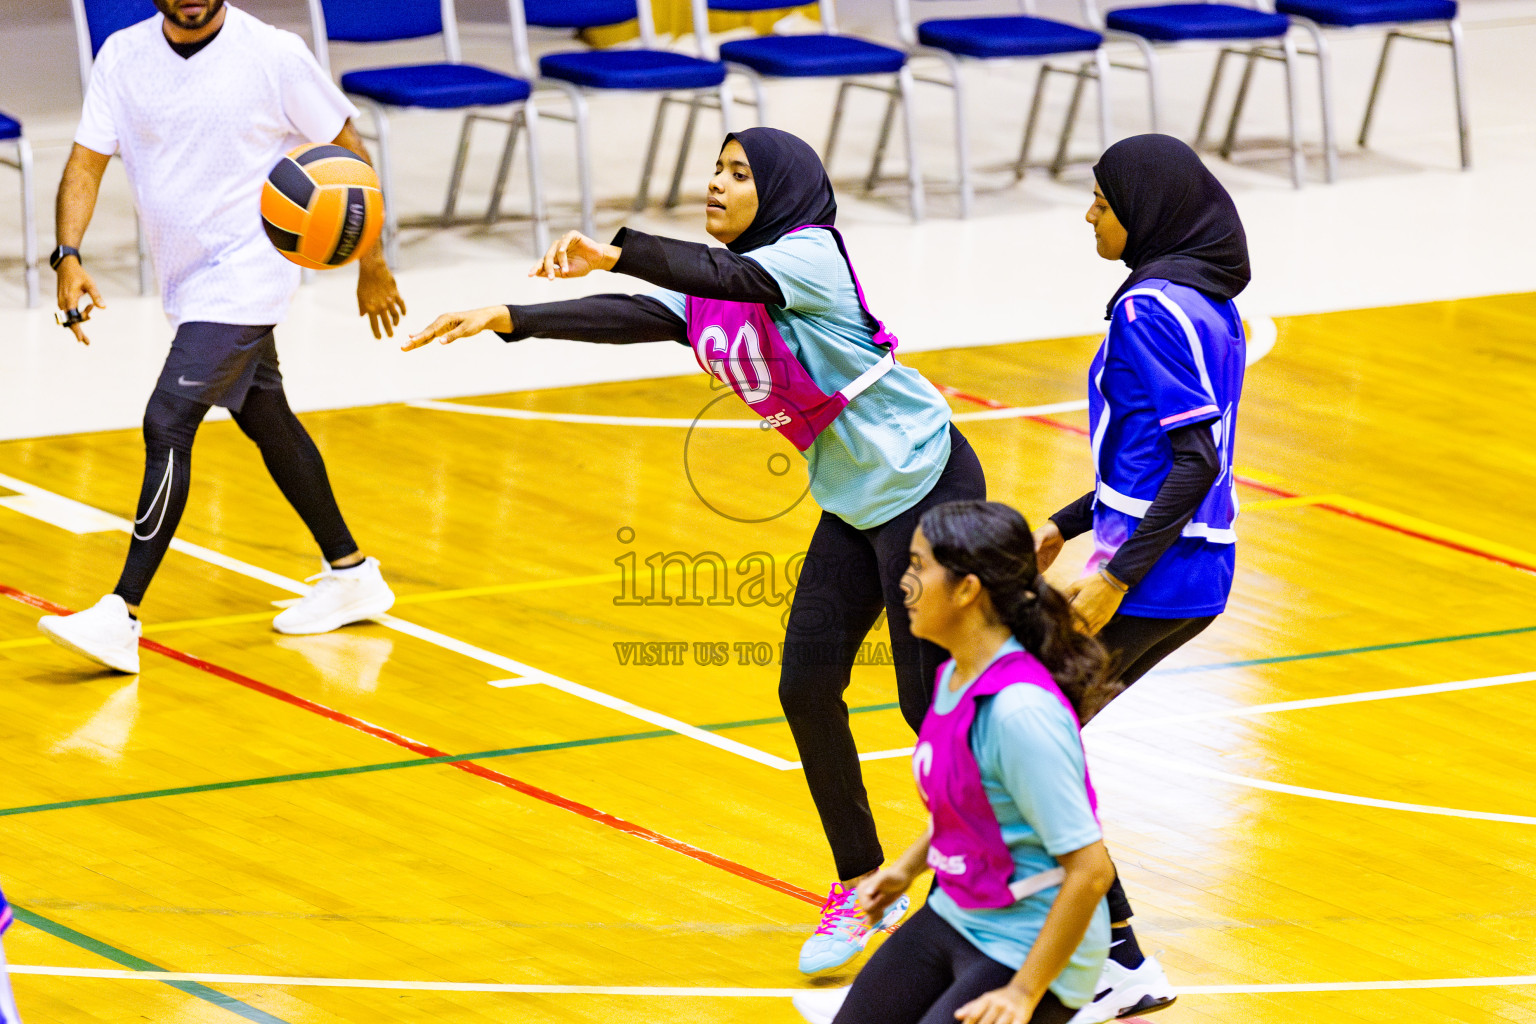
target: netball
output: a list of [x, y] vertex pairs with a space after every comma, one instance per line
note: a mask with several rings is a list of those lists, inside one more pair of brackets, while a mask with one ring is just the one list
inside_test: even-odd
[[374, 168], [349, 150], [333, 144], [312, 144], [293, 149], [272, 168], [262, 189], [261, 208], [263, 226], [274, 247], [289, 260], [308, 269], [326, 269], [345, 265], [373, 247], [382, 232], [384, 221], [383, 198]]

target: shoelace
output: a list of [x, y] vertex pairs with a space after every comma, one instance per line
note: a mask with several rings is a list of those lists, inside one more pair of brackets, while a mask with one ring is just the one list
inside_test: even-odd
[[850, 938], [858, 936], [860, 932], [867, 929], [862, 916], [857, 909], [853, 888], [844, 888], [841, 883], [834, 883], [821, 909], [821, 921], [813, 934], [817, 935], [833, 936], [840, 932], [847, 934]]

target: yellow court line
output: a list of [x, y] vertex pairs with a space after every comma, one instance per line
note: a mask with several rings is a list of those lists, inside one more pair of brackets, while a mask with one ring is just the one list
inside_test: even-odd
[[605, 574], [516, 583], [500, 584], [420, 593], [402, 596], [397, 599], [397, 604], [413, 604], [561, 588], [620, 581], [623, 577], [619, 571]]
[[1311, 506], [1322, 504], [1336, 504], [1344, 498], [1336, 494], [1326, 494], [1245, 501], [1240, 502], [1240, 510], [1244, 512], [1250, 511]]
[[1378, 520], [1393, 526], [1527, 565], [1536, 565], [1536, 554], [1500, 542], [1487, 539], [1360, 500], [1340, 495], [1329, 496], [1326, 504]]

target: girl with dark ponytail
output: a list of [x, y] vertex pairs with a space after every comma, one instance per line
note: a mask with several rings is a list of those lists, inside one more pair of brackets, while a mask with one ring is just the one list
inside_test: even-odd
[[914, 773], [931, 817], [929, 830], [900, 857], [858, 885], [859, 906], [871, 921], [878, 920], [928, 866], [938, 877], [926, 904], [879, 949], [849, 989], [805, 993], [794, 1003], [815, 1024], [979, 1024], [1066, 1024], [1091, 1000], [1109, 948], [1109, 912], [1104, 897], [1116, 873], [1102, 842], [1093, 790], [1079, 736], [1081, 725], [1114, 694], [1105, 654], [1097, 640], [1080, 630], [1069, 600], [1040, 577], [1031, 529], [1019, 512], [998, 502], [958, 501], [935, 506], [923, 514], [910, 546], [911, 563], [903, 583], [913, 634], [946, 648], [953, 657], [938, 668], [933, 700], [914, 752]]

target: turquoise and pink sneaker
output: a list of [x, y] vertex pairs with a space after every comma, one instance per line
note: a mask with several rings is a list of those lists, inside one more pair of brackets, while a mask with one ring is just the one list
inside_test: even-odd
[[900, 896], [886, 912], [878, 928], [871, 928], [857, 908], [856, 886], [835, 882], [832, 886], [821, 910], [821, 920], [813, 935], [803, 944], [799, 958], [799, 970], [806, 974], [814, 974], [842, 966], [863, 950], [874, 933], [893, 929], [907, 912], [911, 902], [907, 895]]

